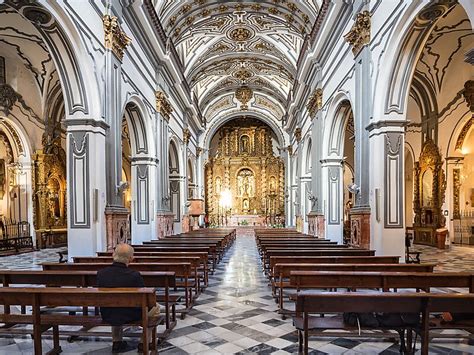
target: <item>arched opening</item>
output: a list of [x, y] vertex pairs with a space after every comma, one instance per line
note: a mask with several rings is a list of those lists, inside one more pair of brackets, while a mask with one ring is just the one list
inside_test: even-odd
[[[457, 140], [465, 122], [470, 122], [474, 110], [470, 111], [469, 91], [472, 75], [472, 65], [466, 62], [464, 54], [471, 48], [474, 36], [468, 16], [460, 4], [453, 3], [443, 7], [443, 11], [438, 11], [436, 17], [424, 22], [426, 29], [422, 43], [422, 48], [415, 46], [408, 48], [400, 56], [413, 52], [420, 53], [413, 62], [413, 74], [409, 82], [406, 115], [409, 122], [405, 137], [405, 151], [410, 152], [405, 154], [405, 223], [408, 228], [413, 226], [416, 243], [424, 244], [443, 248], [450, 242], [440, 231], [446, 227], [451, 232], [452, 242], [474, 244], [474, 236], [465, 238], [461, 235], [463, 230], [469, 230], [474, 221], [461, 216], [470, 214], [470, 192], [474, 187], [474, 182], [463, 179], [463, 170], [468, 171], [472, 165], [468, 151], [462, 149], [464, 140], [459, 144]], [[430, 10], [430, 4], [417, 17], [416, 22], [420, 23]], [[463, 134], [463, 139], [468, 137], [468, 129]]]
[[326, 228], [328, 237], [339, 242], [351, 243], [351, 221], [350, 212], [355, 203], [357, 189], [353, 188], [354, 179], [355, 135], [354, 116], [350, 102], [345, 96], [334, 102], [333, 107], [329, 114], [332, 118], [325, 133], [323, 156], [323, 177], [324, 209], [326, 217]]
[[174, 231], [178, 234], [181, 230], [181, 226], [182, 212], [181, 208], [182, 204], [181, 189], [181, 184], [180, 165], [178, 149], [176, 144], [174, 140], [171, 140], [169, 147], [169, 180], [170, 202], [170, 207], [171, 211], [174, 215]]
[[[64, 58], [57, 59], [57, 46], [67, 45], [49, 37], [50, 31], [43, 31], [44, 27], [57, 32], [58, 37], [64, 36], [63, 32], [51, 14], [39, 5], [25, 7], [21, 4], [14, 5], [1, 5], [0, 19], [3, 25], [0, 31], [0, 90], [2, 97], [0, 109], [2, 113], [0, 155], [0, 190], [3, 195], [0, 200], [2, 232], [6, 237], [33, 237], [38, 248], [62, 246], [67, 244], [67, 218], [73, 207], [67, 204], [66, 129], [63, 121], [75, 112], [85, 113], [88, 105], [82, 82], [73, 88], [80, 75], [63, 76], [65, 66], [78, 64], [70, 51], [65, 51]], [[70, 72], [78, 75], [79, 67], [70, 67]]]

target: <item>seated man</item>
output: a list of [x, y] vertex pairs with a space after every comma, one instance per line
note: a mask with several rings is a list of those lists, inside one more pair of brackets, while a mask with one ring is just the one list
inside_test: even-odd
[[[142, 277], [139, 272], [128, 268], [129, 263], [133, 260], [134, 249], [129, 244], [120, 244], [116, 246], [113, 255], [113, 264], [97, 272], [97, 286], [106, 288], [125, 287], [145, 287], [144, 282]], [[131, 307], [101, 307], [100, 311], [103, 319], [112, 326], [112, 335], [113, 343], [112, 352], [117, 353], [129, 351], [126, 341], [123, 341], [123, 324], [125, 324], [141, 320], [141, 308]], [[159, 314], [159, 306], [158, 304], [149, 311], [150, 318]]]

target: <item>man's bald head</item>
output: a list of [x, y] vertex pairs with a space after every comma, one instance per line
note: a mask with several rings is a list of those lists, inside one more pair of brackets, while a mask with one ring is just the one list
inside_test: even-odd
[[113, 259], [115, 263], [116, 262], [122, 263], [127, 265], [131, 262], [133, 258], [134, 250], [130, 245], [123, 243], [116, 245], [113, 255]]

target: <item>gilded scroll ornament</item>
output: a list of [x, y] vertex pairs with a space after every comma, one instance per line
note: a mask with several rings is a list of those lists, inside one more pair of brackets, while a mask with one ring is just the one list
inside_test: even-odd
[[253, 95], [253, 91], [247, 86], [240, 86], [242, 87], [237, 88], [235, 93], [235, 97], [241, 102], [241, 110], [247, 110], [248, 108], [248, 102], [252, 99]]
[[302, 130], [299, 126], [297, 129], [296, 127], [294, 134], [295, 138], [298, 143], [301, 141], [302, 135]]
[[470, 81], [466, 81], [464, 85], [464, 89], [463, 94], [466, 101], [471, 112], [474, 113], [474, 80], [468, 80]]
[[462, 149], [464, 142], [465, 139], [472, 126], [474, 119], [474, 117], [471, 117], [465, 124], [462, 129], [458, 137], [456, 142], [455, 149], [459, 151]]
[[310, 115], [312, 119], [316, 116], [317, 113], [322, 107], [323, 90], [321, 88], [317, 88], [310, 97], [306, 106]]
[[157, 91], [155, 95], [156, 95], [156, 109], [165, 119], [169, 120], [170, 116], [173, 111], [173, 109], [165, 93], [161, 91]]
[[111, 49], [114, 54], [121, 60], [123, 59], [124, 52], [127, 46], [130, 44], [131, 40], [120, 27], [117, 17], [106, 14], [103, 17], [103, 24], [105, 39], [105, 46], [107, 49]]
[[460, 196], [461, 178], [460, 169], [453, 169], [453, 218], [455, 219], [459, 219], [460, 217]]
[[370, 43], [371, 17], [370, 11], [363, 11], [357, 15], [354, 24], [351, 29], [344, 37], [344, 38], [352, 47], [353, 54], [356, 55], [359, 53], [362, 47]]
[[183, 131], [183, 142], [186, 146], [188, 144], [191, 137], [191, 133], [189, 129], [187, 128], [186, 127]]

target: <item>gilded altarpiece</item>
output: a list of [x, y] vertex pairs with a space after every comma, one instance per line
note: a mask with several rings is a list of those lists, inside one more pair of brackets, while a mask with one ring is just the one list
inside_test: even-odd
[[34, 157], [33, 173], [34, 201], [34, 224], [36, 231], [38, 248], [53, 247], [67, 244], [66, 176], [66, 155], [64, 150], [61, 146], [59, 137], [48, 144], [44, 144], [44, 148], [35, 152]]
[[[280, 157], [276, 157], [273, 153], [272, 135], [269, 127], [257, 121], [251, 121], [246, 125], [226, 125], [217, 133], [220, 137], [216, 154], [210, 158], [206, 166], [206, 213], [211, 224], [219, 224], [219, 219], [224, 213], [228, 216], [239, 216], [240, 220], [244, 220], [248, 216], [248, 220], [253, 220], [249, 216], [260, 216], [262, 221], [268, 222], [268, 218], [277, 216], [284, 221], [284, 162]], [[223, 191], [229, 191], [232, 199], [231, 207], [224, 211], [221, 202]]]

